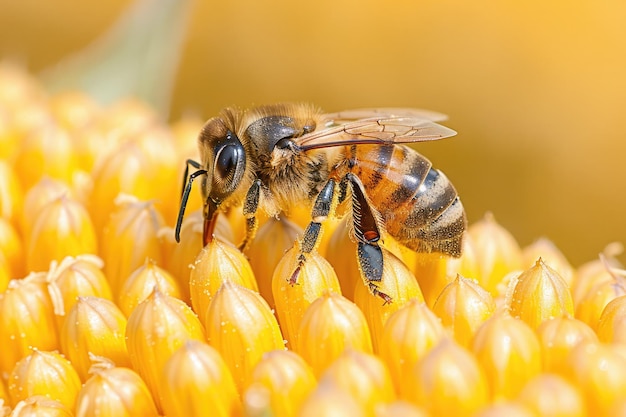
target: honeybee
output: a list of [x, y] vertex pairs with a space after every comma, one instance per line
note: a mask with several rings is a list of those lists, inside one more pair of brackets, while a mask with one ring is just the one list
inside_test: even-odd
[[[462, 237], [466, 224], [464, 209], [455, 189], [443, 173], [433, 168], [431, 162], [414, 150], [401, 144], [441, 139], [452, 136], [457, 132], [434, 122], [446, 118], [438, 114], [413, 109], [391, 108], [355, 110], [326, 114], [311, 104], [277, 104], [258, 107], [243, 111], [227, 108], [206, 123], [199, 134], [198, 142], [201, 161], [188, 160], [176, 230], [177, 242], [187, 200], [194, 180], [200, 176], [202, 182], [204, 227], [203, 241], [205, 245], [211, 241], [218, 212], [241, 204], [246, 221], [246, 234], [240, 249], [245, 250], [255, 235], [258, 225], [256, 215], [261, 208], [269, 215], [277, 216], [295, 206], [305, 204], [311, 207], [311, 220], [300, 241], [299, 263], [290, 279], [294, 284], [307, 255], [318, 245], [323, 221], [334, 212], [338, 204], [347, 205], [351, 224], [351, 235], [356, 242], [359, 268], [372, 293], [390, 303], [391, 298], [377, 289], [383, 270], [383, 253], [379, 245], [385, 231], [406, 247], [418, 252], [435, 252], [454, 257], [460, 256]], [[196, 170], [189, 174], [190, 165]]]

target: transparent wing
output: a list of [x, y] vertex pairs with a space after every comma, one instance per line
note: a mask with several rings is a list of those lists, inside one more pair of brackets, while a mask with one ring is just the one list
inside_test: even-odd
[[447, 120], [447, 116], [441, 113], [423, 109], [407, 108], [398, 108], [387, 107], [383, 108], [368, 108], [356, 109], [324, 114], [322, 117], [323, 122], [329, 125], [337, 125], [361, 119], [380, 118], [385, 118], [401, 116], [420, 118], [438, 122]]
[[453, 130], [421, 117], [400, 115], [396, 116], [385, 115], [385, 117], [375, 117], [360, 119], [337, 125], [332, 124], [328, 127], [306, 134], [296, 140], [296, 144], [304, 151], [312, 149], [353, 144], [392, 144], [418, 142], [436, 140], [452, 136], [457, 133]]

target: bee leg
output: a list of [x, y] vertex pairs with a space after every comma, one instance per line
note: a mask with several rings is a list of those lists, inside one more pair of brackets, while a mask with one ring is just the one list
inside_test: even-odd
[[321, 233], [321, 224], [328, 216], [332, 209], [336, 183], [334, 179], [329, 179], [318, 195], [314, 203], [311, 216], [312, 220], [307, 227], [301, 242], [300, 253], [298, 259], [298, 265], [289, 280], [289, 284], [295, 284], [301, 268], [306, 260], [306, 254], [310, 253], [318, 246]]
[[352, 194], [353, 226], [354, 236], [358, 242], [357, 251], [357, 256], [359, 265], [359, 269], [363, 278], [373, 295], [378, 296], [384, 300], [386, 304], [392, 302], [392, 299], [386, 294], [378, 290], [378, 283], [382, 282], [383, 267], [384, 263], [382, 250], [378, 244], [381, 236], [376, 215], [366, 197], [363, 185], [359, 178], [354, 175], [349, 173], [347, 175], [351, 188]]
[[258, 227], [258, 221], [256, 217], [256, 213], [258, 209], [260, 197], [261, 185], [261, 181], [257, 179], [252, 184], [247, 193], [243, 206], [243, 214], [246, 219], [246, 232], [244, 240], [239, 246], [239, 250], [243, 252], [247, 249], [250, 243], [255, 237]]

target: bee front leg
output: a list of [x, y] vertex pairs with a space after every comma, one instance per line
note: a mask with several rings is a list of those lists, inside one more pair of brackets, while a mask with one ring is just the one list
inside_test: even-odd
[[375, 213], [366, 197], [363, 185], [359, 178], [350, 173], [346, 175], [351, 188], [353, 218], [353, 228], [354, 236], [358, 242], [357, 255], [359, 265], [359, 269], [364, 280], [369, 287], [370, 291], [373, 295], [381, 297], [387, 303], [392, 302], [392, 298], [378, 290], [378, 285], [382, 280], [383, 269], [384, 263], [382, 250], [378, 244], [381, 234], [376, 213]]
[[256, 215], [259, 206], [261, 187], [261, 181], [257, 179], [252, 184], [247, 193], [243, 206], [243, 214], [246, 219], [246, 233], [243, 241], [239, 246], [239, 250], [245, 251], [255, 236], [258, 228], [258, 221]]
[[322, 222], [326, 220], [332, 209], [336, 183], [335, 179], [329, 179], [317, 196], [312, 210], [311, 217], [312, 220], [307, 227], [302, 238], [300, 246], [300, 253], [298, 259], [298, 265], [291, 276], [289, 281], [292, 285], [296, 283], [300, 270], [306, 260], [306, 255], [312, 252], [319, 244], [321, 234]]

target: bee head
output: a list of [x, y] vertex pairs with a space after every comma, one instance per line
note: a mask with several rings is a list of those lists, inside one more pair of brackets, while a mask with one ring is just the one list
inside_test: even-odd
[[205, 217], [212, 217], [221, 204], [231, 196], [239, 187], [244, 176], [246, 165], [246, 150], [234, 131], [222, 118], [213, 118], [206, 123], [199, 136], [202, 164], [208, 174], [203, 178], [202, 189], [205, 205]]

